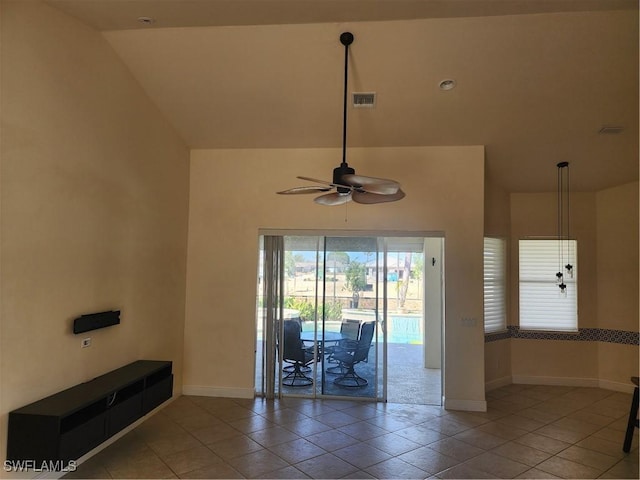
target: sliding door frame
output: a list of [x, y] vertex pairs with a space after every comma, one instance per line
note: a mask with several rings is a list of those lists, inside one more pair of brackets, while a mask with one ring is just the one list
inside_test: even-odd
[[[377, 328], [382, 328], [383, 343], [382, 348], [382, 395], [378, 396], [378, 383], [376, 379], [375, 398], [369, 397], [361, 399], [387, 402], [387, 370], [386, 366], [388, 359], [387, 330], [388, 286], [386, 281], [388, 246], [386, 238], [401, 237], [446, 238], [443, 231], [395, 231], [373, 230], [307, 230], [259, 229], [258, 236], [264, 239], [263, 249], [264, 253], [263, 263], [264, 273], [263, 298], [267, 301], [263, 308], [263, 329], [264, 335], [262, 353], [262, 395], [266, 398], [282, 397], [282, 372], [276, 375], [276, 365], [282, 365], [282, 349], [276, 349], [277, 337], [282, 338], [283, 323], [275, 320], [284, 318], [284, 277], [285, 273], [284, 256], [284, 236], [303, 236], [323, 238], [322, 245], [326, 251], [326, 238], [335, 237], [369, 237], [378, 239], [377, 255], [382, 254], [383, 272], [384, 276], [382, 298], [382, 321], [377, 323]], [[317, 364], [313, 362], [314, 380], [312, 398], [328, 398], [357, 400], [358, 397], [326, 395], [322, 392], [319, 394], [315, 383]], [[317, 335], [318, 321], [322, 322], [324, 329], [324, 318], [317, 319], [319, 300], [318, 279], [316, 275], [315, 302], [316, 318], [315, 335]], [[326, 275], [323, 275], [323, 301], [326, 294]], [[444, 364], [442, 364], [441, 377], [444, 378]], [[440, 343], [444, 348], [444, 335]], [[281, 332], [276, 332], [275, 326], [280, 328]], [[440, 354], [443, 358], [445, 348]], [[266, 272], [277, 272], [272, 275]], [[441, 381], [441, 389], [445, 387]]]

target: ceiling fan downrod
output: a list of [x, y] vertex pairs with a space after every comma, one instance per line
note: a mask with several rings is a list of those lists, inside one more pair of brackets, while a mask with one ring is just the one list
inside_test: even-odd
[[[344, 174], [355, 174], [355, 170], [348, 166], [346, 159], [347, 129], [347, 108], [348, 86], [348, 68], [349, 46], [353, 43], [354, 37], [351, 32], [343, 32], [340, 36], [340, 43], [345, 46], [344, 69], [343, 104], [343, 125], [342, 160], [341, 165], [333, 170], [333, 183], [340, 186]], [[350, 188], [337, 186], [337, 192], [346, 194], [350, 192]]]
[[343, 100], [343, 140], [342, 159], [342, 163], [346, 165], [346, 154], [347, 132], [347, 107], [348, 85], [348, 66], [349, 46], [353, 43], [354, 37], [351, 32], [345, 32], [340, 35], [340, 43], [345, 46], [344, 69], [344, 77]]

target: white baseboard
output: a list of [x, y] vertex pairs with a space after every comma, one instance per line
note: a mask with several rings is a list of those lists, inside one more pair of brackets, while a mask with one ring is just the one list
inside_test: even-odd
[[214, 397], [239, 398], [245, 398], [247, 399], [254, 398], [255, 392], [253, 388], [216, 387], [192, 385], [183, 385], [183, 394], [188, 395]]
[[633, 393], [635, 387], [636, 386], [630, 383], [625, 383], [617, 382], [606, 380], [599, 380], [599, 387], [604, 389], [621, 392], [628, 393]]
[[470, 400], [448, 399], [445, 398], [444, 405], [445, 410], [473, 411], [479, 412], [483, 412], [487, 411], [487, 401]]
[[485, 383], [485, 391], [490, 391], [514, 383], [511, 376], [506, 376], [496, 379], [495, 379]]
[[540, 385], [563, 386], [588, 387], [599, 387], [599, 383], [598, 379], [590, 378], [568, 377], [536, 376], [515, 375], [512, 378], [512, 383], [517, 384]]

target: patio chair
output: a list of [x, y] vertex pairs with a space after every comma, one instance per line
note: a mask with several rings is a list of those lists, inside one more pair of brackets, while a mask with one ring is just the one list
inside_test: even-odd
[[358, 388], [368, 386], [368, 380], [362, 377], [355, 372], [355, 365], [366, 360], [370, 350], [375, 329], [375, 322], [365, 322], [360, 329], [360, 335], [357, 344], [352, 348], [334, 352], [334, 358], [339, 362], [339, 366], [343, 369], [344, 373], [334, 380], [334, 384], [342, 387], [353, 388]]
[[301, 331], [299, 323], [292, 321], [284, 321], [284, 327], [283, 350], [283, 361], [292, 364], [288, 367], [282, 369], [287, 373], [282, 380], [282, 384], [291, 387], [302, 387], [311, 385], [314, 381], [304, 373], [303, 369], [307, 367], [314, 362], [314, 354], [305, 347], [300, 336]]
[[[357, 341], [360, 330], [360, 320], [343, 320], [341, 324], [340, 331], [342, 338], [336, 345], [326, 346], [323, 352], [327, 355], [326, 360], [329, 363], [337, 363], [333, 356], [336, 351], [344, 350], [349, 348], [353, 349]], [[329, 373], [343, 373], [341, 372], [332, 372], [328, 369]]]
[[[295, 367], [295, 362], [290, 362], [287, 360], [283, 360], [287, 363], [289, 363], [289, 365], [283, 367], [283, 371], [289, 373], [294, 371]], [[302, 327], [301, 323], [299, 319], [290, 319], [283, 321], [286, 327], [287, 323], [292, 324], [297, 324], [300, 331], [302, 332]], [[309, 353], [313, 354], [313, 346], [308, 346], [303, 340], [303, 346]], [[307, 366], [300, 367], [300, 372], [307, 373], [311, 371], [311, 367]], [[294, 328], [292, 325], [290, 328]], [[279, 334], [279, 328], [278, 330], [278, 336]]]

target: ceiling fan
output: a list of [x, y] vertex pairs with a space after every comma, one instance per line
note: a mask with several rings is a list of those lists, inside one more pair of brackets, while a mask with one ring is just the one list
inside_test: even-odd
[[359, 175], [355, 175], [355, 170], [346, 163], [347, 99], [348, 63], [349, 46], [355, 38], [351, 32], [345, 32], [340, 35], [340, 42], [345, 48], [343, 112], [343, 128], [342, 161], [339, 167], [334, 169], [332, 181], [325, 181], [299, 175], [297, 178], [322, 185], [317, 185], [297, 187], [282, 191], [276, 193], [285, 195], [298, 194], [306, 194], [322, 192], [331, 192], [319, 196], [314, 199], [315, 203], [322, 205], [339, 205], [351, 201], [362, 204], [373, 204], [397, 201], [405, 197], [405, 193], [401, 190], [399, 183], [393, 180]]

